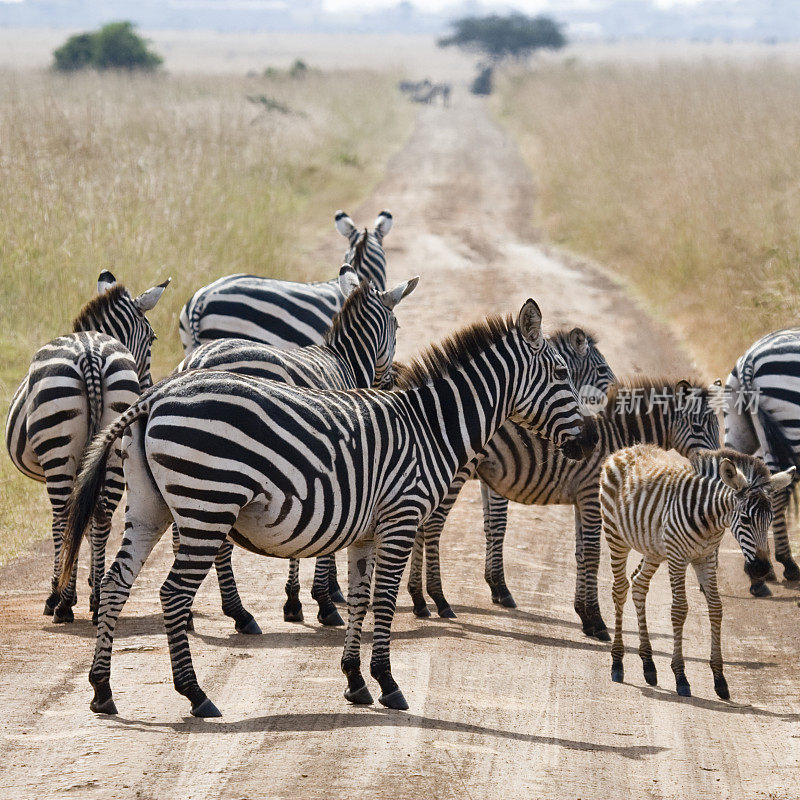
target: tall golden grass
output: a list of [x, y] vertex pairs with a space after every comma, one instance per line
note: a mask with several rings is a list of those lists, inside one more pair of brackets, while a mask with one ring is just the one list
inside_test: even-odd
[[593, 257], [623, 278], [659, 316], [675, 324], [701, 366], [723, 378], [749, 344], [767, 331], [797, 324], [800, 294], [800, 67], [762, 61], [736, 64], [717, 61], [652, 64], [562, 64], [506, 75], [494, 107], [519, 140], [539, 182], [538, 222], [552, 241]]
[[[345, 242], [334, 243], [333, 213], [366, 197], [382, 173], [389, 155], [401, 145], [412, 126], [413, 110], [396, 97], [393, 76], [362, 72], [310, 73], [298, 80], [281, 73], [268, 78], [188, 77], [5, 72], [0, 75], [0, 409], [4, 420], [8, 403], [36, 349], [55, 336], [68, 332], [77, 310], [94, 294], [98, 272], [107, 267], [136, 293], [171, 275], [173, 282], [150, 317], [159, 339], [154, 346], [153, 377], [164, 376], [181, 358], [176, 317], [193, 290], [222, 275], [241, 271], [278, 277], [325, 279], [337, 273]], [[0, 458], [0, 563], [49, 530], [49, 506], [42, 488], [17, 473], [6, 457]], [[328, 263], [308, 263], [308, 252], [327, 235], [337, 255]], [[290, 113], [267, 109], [257, 98], [262, 95], [287, 107]]]

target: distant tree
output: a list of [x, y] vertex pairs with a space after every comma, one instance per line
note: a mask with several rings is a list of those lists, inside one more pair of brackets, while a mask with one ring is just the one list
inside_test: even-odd
[[493, 66], [484, 66], [479, 68], [478, 74], [471, 83], [470, 90], [472, 94], [479, 95], [491, 95], [493, 86]]
[[83, 33], [70, 37], [63, 45], [54, 52], [54, 68], [61, 71], [68, 71], [90, 67], [98, 69], [133, 69], [152, 70], [158, 67], [163, 61], [159, 55], [149, 50], [146, 41], [137, 34], [131, 22], [115, 22], [103, 26], [99, 31]]
[[559, 24], [547, 16], [529, 17], [518, 12], [506, 16], [494, 15], [482, 17], [467, 17], [456, 20], [452, 23], [454, 34], [437, 40], [440, 47], [456, 46], [465, 50], [481, 53], [493, 63], [498, 63], [506, 59], [526, 60], [537, 49], [558, 49], [564, 46], [567, 41]]

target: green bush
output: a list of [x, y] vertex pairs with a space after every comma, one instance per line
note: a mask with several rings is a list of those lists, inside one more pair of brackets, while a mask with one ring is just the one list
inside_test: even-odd
[[127, 21], [110, 23], [102, 27], [99, 31], [83, 33], [72, 36], [59, 48], [54, 52], [54, 68], [60, 71], [70, 71], [91, 67], [101, 70], [105, 69], [152, 70], [160, 66], [163, 60], [159, 55], [149, 50], [146, 41], [137, 34], [132, 23]]

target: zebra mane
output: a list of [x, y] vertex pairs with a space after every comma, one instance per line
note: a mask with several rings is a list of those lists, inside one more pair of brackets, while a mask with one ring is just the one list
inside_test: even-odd
[[358, 287], [349, 294], [340, 310], [334, 317], [331, 326], [326, 332], [324, 336], [324, 341], [329, 346], [343, 327], [346, 319], [360, 314], [368, 299], [371, 285], [369, 279], [363, 278]]
[[690, 461], [692, 467], [697, 474], [708, 477], [718, 478], [720, 461], [724, 458], [729, 459], [746, 477], [749, 489], [762, 489], [768, 487], [770, 480], [770, 472], [762, 459], [751, 455], [747, 455], [728, 448], [720, 448], [716, 450], [702, 450], [692, 454]]
[[[699, 399], [704, 405], [708, 402], [709, 390], [707, 386], [697, 379], [653, 377], [647, 376], [636, 376], [636, 377], [623, 380], [611, 385], [607, 393], [607, 401], [604, 411], [604, 415], [608, 418], [620, 413], [617, 404], [621, 397], [627, 394], [634, 394], [648, 400], [652, 392], [656, 397], [675, 397], [677, 393], [677, 384], [686, 381], [692, 390], [692, 398]], [[632, 416], [640, 415], [627, 413]]]
[[365, 227], [352, 251], [352, 257], [350, 261], [351, 265], [355, 268], [363, 263], [364, 255], [367, 245], [369, 233], [367, 228]]
[[95, 329], [99, 321], [104, 317], [107, 310], [115, 305], [122, 299], [132, 299], [126, 288], [120, 284], [116, 284], [108, 290], [96, 296], [85, 304], [73, 322], [73, 332], [77, 332]]
[[396, 389], [410, 389], [425, 385], [435, 378], [449, 374], [495, 344], [509, 333], [516, 324], [511, 314], [504, 317], [497, 315], [489, 315], [484, 319], [469, 325], [449, 335], [438, 344], [430, 344], [421, 353], [405, 364], [394, 362], [393, 369]]

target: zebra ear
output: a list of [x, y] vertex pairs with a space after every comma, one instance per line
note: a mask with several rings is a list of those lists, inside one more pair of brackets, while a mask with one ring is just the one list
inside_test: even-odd
[[782, 472], [777, 473], [771, 476], [770, 483], [770, 489], [774, 492], [780, 491], [788, 487], [794, 479], [796, 468], [793, 466]]
[[143, 313], [152, 309], [156, 304], [165, 289], [171, 281], [171, 278], [167, 278], [164, 282], [147, 290], [133, 300], [134, 305]]
[[100, 274], [98, 279], [97, 290], [98, 294], [102, 294], [109, 290], [117, 282], [115, 276], [108, 270], [103, 270]]
[[541, 328], [542, 315], [537, 303], [532, 299], [528, 299], [523, 306], [519, 314], [517, 325], [521, 332], [523, 337], [529, 342], [533, 344], [538, 342], [542, 335]]
[[392, 214], [387, 210], [382, 210], [376, 219], [374, 226], [374, 232], [378, 239], [382, 240], [385, 235], [388, 234], [392, 227], [393, 219]]
[[339, 286], [345, 298], [349, 297], [351, 293], [357, 289], [360, 283], [359, 277], [353, 267], [349, 264], [345, 264], [340, 268], [339, 279]]
[[570, 331], [569, 338], [570, 343], [574, 351], [579, 355], [583, 357], [588, 353], [588, 339], [584, 331], [580, 328], [576, 327]]
[[747, 487], [747, 480], [745, 476], [734, 464], [729, 458], [724, 458], [720, 461], [719, 470], [720, 478], [726, 485], [738, 492]]
[[338, 210], [335, 215], [335, 225], [338, 232], [342, 235], [349, 239], [354, 235], [357, 234], [357, 230], [352, 220], [347, 213], [341, 210]]
[[388, 309], [392, 309], [398, 305], [400, 301], [415, 289], [419, 281], [419, 275], [400, 285], [391, 290], [383, 292], [379, 294], [381, 301]]

